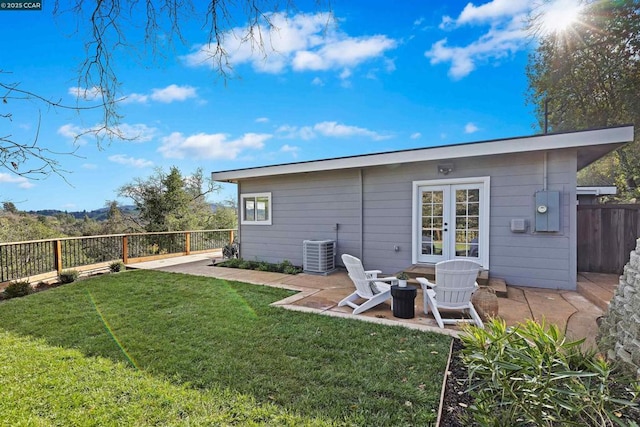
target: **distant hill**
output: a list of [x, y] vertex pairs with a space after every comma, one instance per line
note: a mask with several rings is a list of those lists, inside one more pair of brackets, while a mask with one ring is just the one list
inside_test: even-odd
[[[104, 221], [107, 219], [109, 208], [105, 207], [99, 209], [88, 211], [65, 211], [49, 209], [45, 210], [27, 211], [29, 214], [54, 217], [58, 215], [70, 215], [77, 219], [84, 219], [85, 216], [96, 221]], [[119, 206], [119, 208], [123, 214], [128, 214], [135, 213], [136, 209], [134, 205], [128, 205], [124, 206]]]
[[[65, 211], [49, 209], [33, 211], [26, 211], [26, 213], [37, 215], [54, 217], [61, 214], [64, 215], [70, 215], [77, 219], [84, 219], [85, 216], [96, 221], [105, 221], [107, 218], [109, 207], [104, 207], [99, 209], [88, 211]], [[124, 206], [119, 206], [119, 208], [123, 214], [135, 214], [137, 208], [133, 205], [126, 205]], [[211, 207], [213, 212], [217, 211], [218, 208], [226, 207], [223, 203], [211, 203]]]

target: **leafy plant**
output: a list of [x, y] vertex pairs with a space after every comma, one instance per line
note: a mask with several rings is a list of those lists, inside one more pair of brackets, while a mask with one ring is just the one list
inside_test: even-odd
[[460, 337], [464, 344], [463, 359], [469, 371], [469, 390], [475, 402], [469, 408], [474, 421], [480, 425], [541, 426], [585, 425], [592, 426], [635, 425], [628, 413], [635, 410], [640, 392], [637, 381], [617, 377], [606, 360], [594, 353], [584, 353], [579, 347], [584, 340], [568, 342], [555, 325], [546, 326], [530, 320], [509, 329], [502, 319], [493, 319], [486, 323], [484, 329], [469, 325]]
[[303, 272], [301, 268], [294, 265], [289, 260], [284, 260], [280, 263], [275, 264], [262, 261], [254, 261], [244, 260], [241, 258], [231, 258], [216, 265], [223, 267], [262, 271], [277, 272], [294, 275]]
[[76, 270], [71, 269], [69, 270], [65, 270], [60, 272], [58, 276], [59, 281], [64, 284], [72, 283], [73, 282], [77, 280], [79, 276], [79, 272]]
[[398, 280], [409, 280], [410, 278], [408, 274], [404, 272], [401, 272], [397, 274], [396, 277]]
[[239, 268], [239, 267], [242, 262], [242, 260], [238, 258], [232, 258], [221, 263], [217, 264], [218, 266], [232, 268]]
[[126, 266], [125, 265], [122, 261], [116, 261], [112, 263], [111, 263], [109, 267], [110, 271], [113, 273], [119, 272], [125, 270]]
[[238, 268], [242, 269], [253, 270], [257, 267], [258, 263], [253, 261], [245, 260], [244, 260], [239, 264]]
[[33, 292], [33, 288], [28, 280], [23, 280], [19, 281], [15, 281], [11, 283], [4, 289], [4, 294], [6, 298], [11, 298], [20, 297], [28, 295]]
[[263, 262], [261, 262], [257, 265], [256, 270], [261, 271], [271, 271], [272, 269], [269, 264], [270, 263]]
[[282, 271], [283, 273], [288, 274], [294, 275], [299, 274], [302, 270], [298, 267], [291, 265], [290, 266], [286, 266]]

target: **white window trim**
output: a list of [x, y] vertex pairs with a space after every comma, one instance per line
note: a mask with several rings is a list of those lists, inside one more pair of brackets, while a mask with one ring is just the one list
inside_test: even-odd
[[417, 237], [417, 233], [419, 217], [418, 205], [418, 191], [420, 187], [425, 186], [451, 185], [460, 184], [482, 184], [483, 190], [485, 201], [482, 205], [482, 220], [480, 225], [486, 237], [480, 243], [479, 249], [482, 256], [478, 261], [482, 264], [485, 269], [489, 269], [489, 244], [490, 222], [490, 206], [491, 202], [490, 191], [490, 176], [476, 177], [446, 179], [430, 180], [412, 181], [412, 264], [418, 264], [417, 256], [419, 244]]
[[[240, 201], [240, 217], [242, 225], [272, 225], [273, 210], [272, 197], [271, 192], [267, 192], [263, 193], [247, 193], [241, 194]], [[254, 221], [245, 220], [245, 199], [251, 198], [256, 199], [260, 197], [266, 197], [268, 200], [268, 220], [252, 220]]]

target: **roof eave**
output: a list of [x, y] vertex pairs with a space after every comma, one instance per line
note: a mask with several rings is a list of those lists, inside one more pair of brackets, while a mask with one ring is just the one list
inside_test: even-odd
[[624, 144], [633, 141], [634, 129], [632, 125], [612, 128], [515, 138], [409, 150], [329, 159], [234, 170], [213, 172], [212, 179], [221, 182], [236, 182], [243, 179], [300, 173], [379, 166], [383, 165], [473, 157], [572, 148], [598, 147], [599, 149], [584, 158], [580, 163], [591, 163], [593, 157], [598, 158]]

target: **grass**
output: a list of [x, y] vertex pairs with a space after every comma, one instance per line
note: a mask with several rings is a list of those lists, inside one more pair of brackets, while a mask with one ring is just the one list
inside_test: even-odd
[[0, 425], [173, 425], [177, 424], [206, 425], [424, 425], [434, 424], [449, 342], [448, 337], [400, 328], [290, 311], [268, 305], [292, 293], [285, 290], [180, 274], [148, 271], [133, 271], [89, 279], [0, 304], [0, 411], [3, 415]]

